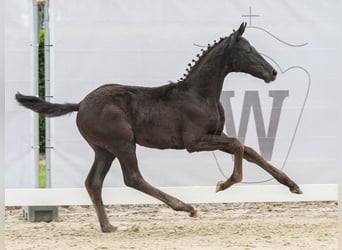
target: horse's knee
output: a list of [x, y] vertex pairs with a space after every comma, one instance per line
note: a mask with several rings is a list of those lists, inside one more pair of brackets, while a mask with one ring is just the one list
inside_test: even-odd
[[232, 142], [231, 140], [231, 147], [232, 149], [234, 154], [237, 154], [242, 155], [244, 152], [244, 145], [236, 138], [231, 138]]

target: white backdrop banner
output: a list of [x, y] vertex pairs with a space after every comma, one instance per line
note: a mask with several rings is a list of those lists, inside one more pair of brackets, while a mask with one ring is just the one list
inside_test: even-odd
[[34, 164], [34, 158], [33, 137], [34, 125], [33, 112], [26, 110], [18, 105], [14, 98], [16, 92], [20, 92], [26, 94], [34, 94], [33, 73], [33, 9], [31, 0], [6, 1], [5, 8], [5, 87], [6, 91], [5, 98], [5, 156], [6, 188], [27, 188], [36, 186], [37, 174]]
[[[67, 1], [51, 1], [52, 75], [53, 102], [79, 102], [88, 92], [105, 83], [118, 83], [131, 85], [156, 86], [179, 79], [185, 71], [186, 66], [201, 49], [195, 45], [206, 45], [217, 39], [228, 35], [244, 21], [249, 23], [244, 35], [251, 43], [279, 72], [277, 80], [269, 85], [260, 80], [244, 74], [229, 74], [225, 81], [222, 97], [226, 115], [226, 131], [229, 135], [239, 137], [244, 143], [253, 147], [276, 166], [282, 169], [298, 183], [337, 183], [337, 172], [340, 166], [337, 160], [338, 150], [337, 141], [338, 123], [334, 121], [339, 111], [338, 103], [341, 88], [338, 79], [339, 61], [337, 55], [339, 34], [337, 1], [269, 1], [225, 0], [203, 1], [151, 0], [137, 1], [108, 0], [98, 1], [83, 0]], [[208, 152], [189, 154], [185, 151], [169, 150], [157, 150], [138, 147], [137, 152], [141, 171], [147, 180], [157, 186], [201, 186], [212, 185], [230, 175], [233, 163], [230, 155], [217, 152]], [[75, 124], [76, 114], [52, 119], [52, 187], [82, 187], [93, 160], [93, 152], [80, 135]], [[244, 162], [244, 183], [275, 183], [267, 173], [252, 164]], [[105, 186], [123, 186], [120, 168], [116, 160], [105, 180]]]

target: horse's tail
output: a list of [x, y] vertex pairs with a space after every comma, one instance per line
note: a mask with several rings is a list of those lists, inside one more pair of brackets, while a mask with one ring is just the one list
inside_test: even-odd
[[52, 103], [42, 100], [37, 97], [33, 96], [26, 96], [19, 93], [18, 92], [15, 96], [16, 100], [23, 106], [36, 112], [44, 116], [50, 117], [54, 117], [64, 115], [71, 112], [80, 110], [79, 109], [79, 104], [70, 104], [72, 103], [58, 104]]

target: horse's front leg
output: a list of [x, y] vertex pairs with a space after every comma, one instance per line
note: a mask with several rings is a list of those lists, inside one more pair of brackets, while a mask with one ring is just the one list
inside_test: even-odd
[[236, 183], [240, 182], [243, 176], [242, 169], [242, 163], [244, 152], [244, 147], [237, 138], [233, 138], [219, 135], [203, 135], [199, 140], [195, 140], [188, 144], [186, 148], [189, 152], [208, 151], [218, 150], [229, 153], [234, 155], [234, 167], [232, 175], [225, 181], [221, 181], [217, 183], [216, 188], [216, 192], [224, 190]]
[[243, 156], [247, 161], [252, 162], [256, 164], [262, 168], [270, 174], [280, 183], [288, 187], [292, 193], [301, 194], [302, 194], [302, 192], [298, 185], [292, 180], [282, 171], [278, 169], [273, 166], [268, 162], [259, 154], [254, 150], [251, 148], [245, 145], [244, 150], [244, 156]]

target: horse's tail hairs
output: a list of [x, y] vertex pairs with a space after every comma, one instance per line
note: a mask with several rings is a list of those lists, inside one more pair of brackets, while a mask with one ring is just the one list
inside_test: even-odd
[[52, 103], [39, 99], [38, 97], [32, 96], [27, 96], [23, 95], [18, 92], [15, 96], [16, 100], [23, 106], [36, 112], [44, 116], [49, 117], [54, 117], [64, 115], [71, 112], [80, 110], [79, 109], [79, 104], [69, 104], [71, 103], [59, 104]]

